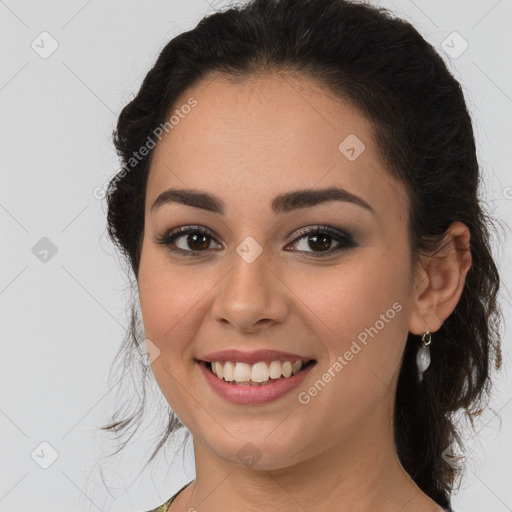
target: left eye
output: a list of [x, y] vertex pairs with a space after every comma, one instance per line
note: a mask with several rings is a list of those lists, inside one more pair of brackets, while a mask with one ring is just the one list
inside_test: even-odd
[[[309, 252], [306, 248], [313, 248], [313, 253], [318, 252], [321, 254], [310, 254], [313, 256], [329, 255], [339, 250], [344, 247], [352, 246], [354, 245], [350, 235], [335, 231], [331, 228], [326, 227], [322, 228], [309, 229], [295, 239], [292, 244], [302, 245], [303, 248], [301, 252]], [[332, 249], [332, 241], [334, 240], [338, 242], [338, 246]]]
[[[303, 243], [308, 244], [312, 251], [302, 250], [298, 252], [312, 252], [311, 256], [316, 257], [326, 256], [334, 253], [344, 248], [354, 248], [356, 245], [351, 235], [345, 232], [326, 226], [319, 226], [312, 228], [300, 230], [291, 245], [300, 243], [300, 241], [304, 239]], [[165, 246], [169, 250], [174, 253], [191, 256], [206, 252], [210, 248], [211, 244], [215, 239], [209, 230], [200, 226], [193, 227], [183, 227], [177, 228], [171, 231], [158, 240], [157, 243]], [[333, 249], [331, 247], [333, 238], [338, 242], [338, 246]], [[181, 239], [183, 239], [183, 247], [179, 247], [177, 243]], [[222, 249], [222, 245], [216, 244], [218, 249]]]

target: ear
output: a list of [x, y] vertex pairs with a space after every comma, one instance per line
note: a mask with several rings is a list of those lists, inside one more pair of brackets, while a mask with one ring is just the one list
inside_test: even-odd
[[453, 222], [445, 233], [440, 249], [432, 255], [422, 256], [418, 264], [413, 293], [414, 297], [409, 325], [409, 331], [414, 334], [423, 334], [427, 329], [431, 332], [437, 331], [442, 325], [444, 321], [454, 310], [461, 296], [465, 281], [466, 275], [472, 264], [470, 248], [470, 232], [468, 227], [460, 222]]

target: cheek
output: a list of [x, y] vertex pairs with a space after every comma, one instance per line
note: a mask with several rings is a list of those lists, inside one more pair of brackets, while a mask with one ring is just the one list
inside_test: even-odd
[[182, 353], [186, 348], [188, 344], [189, 335], [200, 320], [202, 308], [206, 306], [207, 296], [211, 286], [207, 280], [203, 278], [196, 268], [172, 266], [166, 260], [165, 256], [156, 251], [148, 251], [142, 255], [139, 273], [139, 295], [146, 337], [150, 339], [159, 347], [162, 352]]
[[[398, 259], [386, 252], [374, 250], [369, 251], [334, 267], [325, 267], [303, 272], [296, 281], [294, 288], [302, 300], [314, 314], [320, 327], [327, 333], [353, 336], [363, 329], [372, 325], [397, 302], [404, 308], [408, 290], [408, 268], [405, 261]], [[387, 314], [395, 319], [400, 316], [395, 314], [400, 307], [396, 306]]]
[[337, 266], [328, 271], [324, 268], [321, 280], [311, 275], [304, 275], [300, 287], [308, 292], [303, 299], [313, 313], [309, 315], [327, 350], [329, 363], [321, 372], [326, 371], [335, 361], [339, 361], [343, 368], [333, 372], [344, 377], [335, 379], [342, 388], [348, 382], [356, 389], [371, 395], [378, 391], [376, 387], [384, 392], [398, 369], [407, 334], [407, 300], [409, 277], [409, 269], [406, 257], [401, 256], [396, 248], [391, 255], [388, 250], [369, 250], [357, 260], [350, 260], [350, 264]]
[[200, 322], [202, 305], [206, 303], [205, 297], [210, 287], [191, 268], [171, 266], [161, 251], [142, 251], [138, 282], [140, 302], [146, 338], [150, 339], [158, 348], [160, 354], [152, 361], [151, 369], [159, 388], [174, 412], [188, 425], [191, 394], [183, 390], [191, 390], [190, 378], [193, 366], [190, 340], [193, 338]]

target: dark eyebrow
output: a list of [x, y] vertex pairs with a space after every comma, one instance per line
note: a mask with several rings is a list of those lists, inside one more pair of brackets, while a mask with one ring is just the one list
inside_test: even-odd
[[[375, 214], [373, 209], [368, 203], [358, 196], [338, 187], [331, 187], [322, 189], [311, 189], [299, 190], [279, 195], [274, 198], [271, 203], [271, 208], [274, 214], [287, 213], [296, 209], [311, 207], [327, 201], [339, 201], [352, 203], [360, 206]], [[154, 202], [151, 208], [152, 213], [164, 204], [174, 202], [206, 210], [215, 213], [223, 215], [225, 210], [223, 201], [215, 196], [207, 193], [191, 189], [173, 189], [171, 188], [161, 193]]]

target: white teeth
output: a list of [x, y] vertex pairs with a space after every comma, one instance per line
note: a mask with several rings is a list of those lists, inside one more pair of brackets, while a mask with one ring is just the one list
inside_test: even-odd
[[280, 378], [281, 376], [282, 364], [278, 361], [272, 361], [270, 365], [270, 378], [275, 379]]
[[223, 364], [222, 366], [222, 364], [218, 362], [214, 362], [212, 365], [213, 372], [220, 378], [223, 378], [224, 374]]
[[292, 374], [294, 375], [299, 372], [302, 367], [302, 361], [296, 361], [292, 363]]
[[282, 364], [282, 376], [284, 376], [286, 378], [290, 377], [292, 373], [292, 363], [289, 361], [287, 361]]
[[269, 368], [265, 362], [260, 362], [252, 365], [251, 377], [251, 381], [260, 383], [268, 381], [269, 377]]
[[269, 365], [265, 362], [259, 362], [252, 365], [247, 363], [226, 361], [224, 363], [216, 361], [211, 363], [212, 372], [218, 377], [228, 382], [236, 381], [234, 382], [250, 385], [256, 385], [268, 382], [271, 379], [288, 378], [296, 374], [303, 368], [303, 361], [287, 361], [283, 362], [277, 361], [271, 361]]
[[[223, 376], [224, 380], [229, 381], [227, 382], [234, 380], [234, 374], [235, 364], [231, 362], [228, 361], [224, 363], [223, 370]], [[218, 364], [222, 366], [222, 363], [218, 363]]]
[[251, 380], [251, 367], [249, 364], [240, 362], [236, 362], [235, 368], [234, 371], [234, 380], [238, 382], [242, 382]]

